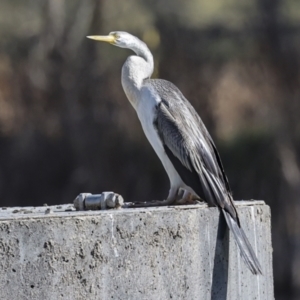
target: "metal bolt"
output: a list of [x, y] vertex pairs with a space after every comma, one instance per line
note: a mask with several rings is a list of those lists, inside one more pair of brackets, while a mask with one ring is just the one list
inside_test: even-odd
[[74, 207], [78, 210], [103, 210], [111, 208], [116, 208], [121, 207], [124, 203], [123, 197], [120, 195], [113, 192], [104, 192], [101, 194], [95, 194], [93, 195], [89, 193], [82, 193], [78, 195], [74, 201]]

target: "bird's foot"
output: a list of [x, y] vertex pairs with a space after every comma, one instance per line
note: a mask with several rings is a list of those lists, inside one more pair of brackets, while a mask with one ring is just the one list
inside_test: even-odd
[[124, 204], [127, 208], [142, 207], [155, 207], [160, 206], [177, 205], [181, 205], [198, 204], [200, 200], [200, 198], [192, 193], [189, 192], [185, 190], [180, 190], [175, 197], [172, 193], [166, 200], [156, 200], [145, 202], [128, 203], [124, 203]]
[[164, 200], [156, 200], [145, 202], [128, 203], [127, 203], [126, 207], [130, 208], [137, 207], [148, 207], [165, 206], [170, 205], [174, 203], [175, 202], [174, 199], [168, 199]]
[[180, 191], [177, 196], [175, 203], [175, 204], [180, 205], [197, 204], [201, 199], [197, 196], [192, 193], [187, 191], [188, 190], [180, 190]]

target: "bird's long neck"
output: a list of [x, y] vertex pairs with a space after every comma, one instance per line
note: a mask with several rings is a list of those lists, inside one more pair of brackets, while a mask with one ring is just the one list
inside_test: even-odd
[[137, 54], [129, 57], [128, 57], [122, 68], [122, 85], [126, 95], [132, 105], [136, 110], [140, 97], [140, 90], [143, 84], [143, 81], [151, 76], [153, 72], [153, 65], [154, 67], [153, 57], [150, 51], [147, 46], [143, 42], [138, 40], [138, 43], [131, 46], [130, 49], [134, 51]]

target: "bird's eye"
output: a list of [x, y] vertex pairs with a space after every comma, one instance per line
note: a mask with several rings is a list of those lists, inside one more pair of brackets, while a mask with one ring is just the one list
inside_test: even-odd
[[113, 36], [114, 36], [116, 40], [120, 38], [120, 36], [116, 33], [114, 33]]

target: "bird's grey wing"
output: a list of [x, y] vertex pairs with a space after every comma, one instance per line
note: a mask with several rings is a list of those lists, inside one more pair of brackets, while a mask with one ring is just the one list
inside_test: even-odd
[[231, 198], [228, 182], [221, 163], [219, 156], [210, 136], [200, 118], [186, 99], [182, 95], [175, 90], [167, 95], [159, 91], [161, 101], [157, 106], [155, 125], [159, 135], [163, 143], [165, 151], [180, 176], [186, 185], [190, 186], [197, 194], [211, 205], [215, 206], [219, 206], [229, 212], [232, 217], [238, 221], [237, 213]]
[[198, 195], [212, 205], [221, 207], [227, 223], [234, 236], [241, 253], [241, 255], [251, 271], [255, 274], [262, 274], [262, 269], [253, 249], [240, 225], [238, 216], [230, 190], [227, 178], [224, 172], [220, 157], [214, 144], [202, 121], [192, 106], [175, 86], [165, 81], [160, 80], [153, 82], [161, 101], [157, 106], [155, 125], [162, 141], [166, 153], [180, 176], [186, 185], [190, 186]]

